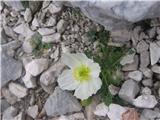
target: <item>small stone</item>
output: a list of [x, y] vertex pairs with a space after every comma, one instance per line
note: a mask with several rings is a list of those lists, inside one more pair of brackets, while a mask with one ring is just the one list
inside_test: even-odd
[[13, 29], [16, 33], [23, 35], [25, 38], [26, 39], [27, 39], [31, 38], [34, 34], [35, 33], [31, 30], [30, 29], [28, 24], [24, 23], [23, 23], [19, 25]]
[[94, 112], [95, 115], [100, 116], [104, 116], [104, 118], [107, 114], [109, 110], [108, 106], [105, 105], [105, 103], [101, 103], [96, 106], [96, 110]]
[[120, 89], [120, 88], [117, 87], [111, 84], [112, 85], [108, 85], [110, 86], [108, 87], [110, 92], [113, 96], [118, 94], [118, 93]]
[[148, 50], [149, 46], [144, 40], [141, 40], [138, 44], [136, 48], [137, 52], [137, 53], [141, 53]]
[[63, 33], [67, 26], [67, 22], [65, 20], [61, 19], [57, 24], [57, 30], [59, 33]]
[[14, 10], [19, 11], [24, 10], [24, 8], [21, 2], [22, 1], [15, 1], [17, 2], [13, 1], [5, 1], [5, 4], [8, 6], [12, 7]]
[[86, 120], [84, 114], [82, 113], [76, 113], [72, 114], [68, 116], [67, 117], [68, 120]]
[[154, 38], [156, 34], [156, 27], [154, 27], [148, 30], [149, 39], [150, 38]]
[[152, 79], [144, 79], [143, 81], [142, 79], [142, 84], [147, 87], [152, 87], [153, 83]]
[[14, 118], [16, 115], [18, 111], [17, 110], [17, 109], [12, 106], [10, 107], [9, 107], [4, 111], [3, 115], [2, 120], [14, 120]]
[[124, 56], [120, 62], [121, 66], [122, 65], [130, 64], [134, 62], [134, 58], [135, 54], [130, 54], [125, 56]]
[[141, 81], [143, 76], [142, 72], [141, 72], [137, 70], [138, 71], [129, 72], [128, 77], [134, 80], [139, 82], [140, 81]]
[[51, 34], [55, 33], [55, 29], [51, 28], [53, 29], [49, 28], [39, 28], [38, 30], [39, 34], [43, 36], [47, 35], [51, 35]]
[[153, 72], [148, 68], [140, 68], [141, 71], [146, 78], [152, 78]]
[[10, 106], [8, 102], [4, 99], [0, 99], [1, 110], [1, 114], [2, 113]]
[[36, 105], [32, 106], [30, 106], [27, 111], [27, 114], [34, 119], [35, 119], [38, 114], [38, 106]]
[[141, 92], [143, 96], [144, 95], [151, 95], [151, 89], [147, 87], [144, 87]]
[[32, 52], [34, 48], [31, 44], [32, 39], [28, 39], [24, 41], [22, 47], [25, 53], [32, 53]]
[[56, 25], [56, 18], [51, 16], [46, 23], [45, 22], [46, 27], [51, 27]]
[[151, 70], [155, 73], [160, 74], [160, 66], [156, 65], [155, 65], [153, 66], [152, 66]]
[[138, 96], [135, 100], [134, 98], [133, 105], [134, 105], [139, 108], [154, 108], [157, 103], [158, 103], [155, 97], [156, 96], [150, 95], [140, 95], [142, 96]]
[[126, 112], [128, 110], [126, 108], [121, 106], [117, 104], [110, 104], [109, 107], [109, 112], [108, 110], [107, 114], [110, 120], [122, 120], [122, 114]]
[[62, 71], [65, 65], [63, 64], [61, 63], [63, 62], [58, 61], [60, 62], [58, 62], [53, 65], [46, 71], [40, 76], [40, 82], [47, 86], [53, 83], [55, 83], [58, 77]]
[[139, 91], [140, 90], [138, 85], [135, 81], [131, 80], [128, 80], [124, 82], [119, 92], [119, 97], [124, 100], [130, 103], [132, 103], [133, 100], [138, 93]]
[[50, 4], [48, 8], [50, 13], [53, 14], [59, 13], [61, 11], [62, 7], [60, 6], [56, 6], [56, 5], [52, 3], [53, 4]]
[[25, 21], [29, 23], [32, 19], [32, 13], [30, 9], [31, 8], [26, 8], [24, 15], [24, 17]]
[[46, 43], [55, 43], [60, 42], [61, 35], [59, 34], [61, 33], [54, 33], [54, 34], [46, 36], [44, 36], [42, 37], [42, 41]]
[[147, 119], [151, 120], [155, 120], [156, 118], [160, 118], [160, 113], [158, 111], [154, 111], [149, 109], [144, 109], [141, 114], [142, 115]]
[[17, 35], [16, 34], [11, 27], [5, 26], [3, 26], [4, 30], [6, 35], [14, 39], [17, 39]]
[[27, 88], [35, 88], [36, 86], [36, 80], [30, 73], [26, 73], [24, 77], [22, 79], [24, 83]]
[[9, 82], [9, 88], [10, 92], [19, 98], [22, 98], [26, 96], [27, 94], [27, 89], [19, 84], [11, 82], [10, 84]]
[[50, 56], [53, 60], [54, 58], [54, 61], [57, 61], [59, 58], [60, 51], [58, 46], [55, 51], [54, 50], [54, 54], [53, 52]]
[[42, 88], [46, 93], [51, 94], [53, 93], [56, 86], [56, 84], [54, 83], [47, 86], [40, 82], [40, 84]]
[[13, 120], [24, 120], [24, 116], [25, 117], [23, 112], [21, 112], [16, 116], [15, 116]]
[[35, 16], [32, 22], [32, 26], [37, 27], [39, 27], [39, 23], [37, 18]]
[[25, 66], [26, 72], [30, 73], [31, 75], [36, 76], [38, 75], [48, 68], [48, 64], [49, 64], [47, 59], [41, 58], [39, 59], [35, 59], [30, 62]]
[[18, 100], [18, 98], [13, 94], [9, 91], [10, 90], [6, 88], [2, 88], [2, 93], [7, 102], [11, 104], [11, 105], [15, 104]]
[[160, 49], [160, 45], [159, 47], [156, 43], [150, 43], [150, 53], [151, 65], [153, 65], [157, 63], [160, 58], [160, 51], [159, 53]]
[[[82, 108], [77, 99], [69, 93], [66, 91], [61, 90], [59, 87], [56, 87], [53, 94], [50, 95], [45, 104], [44, 107], [48, 116], [52, 116], [61, 115], [74, 112], [79, 112]], [[60, 106], [62, 107], [59, 107]]]
[[143, 68], [147, 67], [150, 63], [150, 59], [149, 52], [147, 51], [143, 51], [145, 52], [140, 53], [140, 67]]
[[2, 52], [1, 55], [1, 63], [0, 68], [2, 69], [1, 74], [1, 87], [3, 86], [11, 80], [15, 80], [19, 78], [21, 76], [22, 70], [22, 66], [21, 62], [16, 60], [11, 57], [10, 57]]

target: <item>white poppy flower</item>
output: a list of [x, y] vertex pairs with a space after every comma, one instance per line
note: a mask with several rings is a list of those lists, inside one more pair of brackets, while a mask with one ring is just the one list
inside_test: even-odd
[[96, 93], [101, 87], [102, 83], [100, 78], [99, 77], [100, 72], [101, 72], [99, 64], [94, 62], [94, 61], [88, 58], [87, 57], [85, 54], [81, 53], [74, 54], [66, 53], [62, 55], [62, 62], [70, 68], [70, 69], [63, 71], [61, 75], [60, 75], [58, 79], [58, 83], [61, 89], [66, 90], [75, 90], [74, 95], [75, 96], [80, 99], [82, 100], [86, 99]]

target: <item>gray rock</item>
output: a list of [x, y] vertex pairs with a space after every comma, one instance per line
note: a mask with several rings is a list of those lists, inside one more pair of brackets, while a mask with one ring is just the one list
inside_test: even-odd
[[15, 104], [18, 100], [18, 98], [13, 94], [9, 91], [10, 90], [6, 88], [2, 88], [2, 90], [1, 90], [3, 95], [7, 102], [11, 104], [11, 105]]
[[130, 64], [134, 62], [134, 58], [135, 54], [130, 54], [125, 56], [124, 56], [120, 62], [121, 66], [122, 65]]
[[41, 7], [42, 3], [42, 1], [29, 1], [29, 7], [31, 10], [33, 14], [37, 12]]
[[1, 39], [0, 43], [3, 44], [7, 43], [8, 39], [5, 33], [4, 29], [2, 29], [0, 30], [1, 34], [0, 39]]
[[146, 118], [152, 120], [158, 118], [160, 118], [160, 113], [158, 111], [154, 111], [149, 109], [144, 109], [141, 114], [142, 115]]
[[160, 51], [159, 53], [160, 49], [160, 45], [159, 47], [158, 44], [154, 43], [150, 43], [150, 53], [151, 65], [153, 65], [157, 63], [160, 58]]
[[44, 26], [47, 27], [51, 27], [56, 25], [56, 17], [53, 16], [49, 17], [49, 18], [46, 22]]
[[0, 68], [2, 69], [1, 74], [2, 75], [1, 78], [1, 87], [3, 86], [11, 80], [15, 80], [19, 78], [21, 76], [22, 70], [22, 66], [21, 62], [16, 60], [11, 57], [7, 56], [6, 54], [2, 52], [1, 57], [1, 66]]
[[56, 86], [56, 84], [54, 83], [47, 86], [40, 82], [40, 84], [42, 88], [46, 93], [51, 94], [53, 93]]
[[62, 8], [61, 6], [58, 6], [53, 3], [51, 3], [47, 9], [48, 9], [51, 14], [55, 14], [60, 12]]
[[153, 72], [148, 68], [140, 68], [140, 70], [146, 78], [152, 78]]
[[31, 75], [36, 76], [38, 75], [48, 68], [49, 62], [47, 59], [41, 58], [39, 59], [35, 59], [30, 62], [26, 65], [25, 66], [26, 72], [30, 73]]
[[148, 50], [149, 46], [144, 40], [141, 40], [138, 44], [136, 48], [137, 52], [137, 53], [141, 53]]
[[156, 96], [150, 95], [140, 95], [142, 96], [138, 96], [135, 100], [134, 98], [133, 105], [134, 105], [139, 108], [154, 108], [157, 103], [158, 103], [155, 97]]
[[14, 116], [15, 117], [17, 113], [17, 109], [12, 106], [8, 108], [4, 111], [3, 115], [2, 120], [14, 120]]
[[39, 28], [38, 30], [39, 34], [43, 36], [47, 35], [51, 35], [51, 34], [55, 33], [55, 29], [54, 28], [50, 29], [52, 28]]
[[140, 53], [140, 67], [143, 68], [147, 67], [150, 63], [150, 56], [148, 51], [143, 51], [145, 52]]
[[151, 70], [155, 73], [160, 74], [160, 66], [159, 65], [155, 65], [153, 66], [152, 66]]
[[140, 81], [141, 81], [143, 76], [142, 72], [141, 72], [137, 70], [138, 71], [129, 72], [128, 77], [134, 80], [139, 82]]
[[44, 36], [42, 37], [42, 41], [46, 43], [55, 43], [60, 42], [61, 37], [60, 33], [55, 33], [50, 35]]
[[27, 89], [21, 85], [16, 83], [11, 82], [10, 84], [9, 82], [9, 88], [10, 92], [19, 98], [22, 98], [26, 96], [27, 94]]
[[2, 113], [10, 106], [8, 102], [4, 99], [0, 99], [1, 110], [1, 114]]
[[119, 97], [124, 100], [130, 103], [132, 103], [133, 100], [138, 93], [139, 91], [140, 90], [138, 85], [135, 81], [131, 80], [128, 80], [124, 82], [119, 92]]
[[156, 27], [154, 27], [152, 28], [147, 31], [150, 38], [154, 38], [156, 34]]
[[142, 94], [147, 95], [151, 95], [151, 93], [152, 93], [150, 88], [146, 87], [144, 87], [141, 92]]
[[24, 15], [24, 17], [25, 21], [29, 23], [32, 19], [32, 13], [30, 9], [31, 8], [26, 8]]
[[24, 8], [21, 2], [22, 1], [5, 1], [5, 4], [8, 6], [13, 8], [14, 10], [19, 11], [24, 10]]
[[110, 92], [112, 95], [117, 95], [120, 89], [120, 88], [115, 86], [111, 84], [111, 86], [110, 84], [108, 88]]
[[25, 53], [32, 53], [32, 52], [34, 48], [31, 44], [32, 39], [28, 39], [23, 42], [23, 46], [22, 47]]
[[57, 30], [59, 33], [63, 33], [67, 26], [67, 22], [65, 20], [61, 19], [60, 21], [59, 19], [59, 23], [58, 21], [56, 28], [57, 26]]
[[38, 114], [38, 106], [36, 105], [32, 106], [30, 106], [27, 110], [27, 114], [34, 119], [35, 119]]
[[61, 115], [68, 113], [74, 112], [78, 112], [82, 109], [80, 104], [79, 103], [76, 98], [69, 93], [60, 89], [59, 87], [56, 87], [54, 93], [51, 95], [50, 95], [45, 104], [44, 107], [48, 116], [52, 116]]
[[37, 27], [39, 27], [38, 17], [37, 19], [35, 16], [32, 22], [32, 26]]
[[14, 39], [17, 39], [17, 35], [16, 34], [11, 27], [5, 26], [3, 26], [4, 30], [6, 35]]
[[11, 120], [24, 120], [25, 117], [23, 112], [21, 112], [16, 116]]
[[143, 81], [142, 79], [142, 84], [147, 87], [152, 87], [153, 83], [153, 80], [151, 79], [144, 79]]
[[98, 116], [104, 116], [105, 117], [106, 116], [108, 111], [109, 111], [109, 107], [104, 104], [106, 103], [101, 103], [97, 105], [95, 111], [94, 109], [94, 114]]

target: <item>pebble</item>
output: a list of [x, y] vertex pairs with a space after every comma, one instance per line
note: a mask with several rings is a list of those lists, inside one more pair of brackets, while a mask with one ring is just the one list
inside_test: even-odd
[[55, 29], [53, 28], [39, 28], [38, 30], [39, 34], [43, 36], [47, 35], [51, 35], [51, 34], [55, 33]]
[[143, 51], [145, 52], [140, 53], [140, 68], [144, 68], [148, 66], [150, 63], [150, 56], [148, 51]]
[[18, 112], [16, 108], [12, 106], [8, 107], [4, 112], [3, 115], [2, 120], [14, 120], [15, 115], [16, 117], [17, 112]]
[[[44, 105], [44, 107], [48, 116], [52, 116], [61, 115], [74, 112], [79, 112], [82, 108], [77, 99], [72, 95], [66, 91], [61, 90], [59, 87], [56, 87], [53, 94], [51, 94]], [[60, 106], [62, 107], [59, 107]]]
[[34, 119], [35, 119], [38, 114], [38, 106], [36, 105], [32, 106], [30, 106], [27, 110], [27, 114]]
[[133, 105], [134, 105], [139, 108], [154, 108], [157, 103], [158, 103], [155, 97], [156, 96], [150, 95], [142, 95], [138, 96], [135, 100], [134, 98]]
[[150, 88], [146, 87], [144, 87], [141, 92], [142, 94], [147, 95], [151, 95], [151, 93], [152, 93]]
[[42, 41], [46, 43], [55, 43], [60, 42], [61, 37], [60, 33], [55, 33], [50, 35], [44, 36], [42, 37]]
[[154, 111], [149, 109], [144, 109], [141, 114], [143, 116], [147, 119], [151, 120], [155, 120], [156, 118], [160, 118], [160, 113], [158, 111]]
[[32, 26], [37, 27], [39, 27], [40, 26], [37, 18], [35, 16], [32, 22]]
[[35, 59], [30, 62], [26, 65], [25, 66], [26, 72], [30, 73], [31, 75], [36, 76], [38, 75], [48, 68], [49, 62], [48, 60], [44, 58], [39, 58], [41, 59]]
[[62, 8], [61, 6], [56, 6], [56, 5], [52, 3], [52, 5], [51, 3], [47, 9], [49, 9], [49, 11], [51, 14], [55, 14], [60, 12]]
[[108, 88], [110, 92], [113, 96], [118, 94], [118, 93], [120, 89], [120, 88], [115, 86], [111, 84], [111, 86], [110, 84]]
[[138, 82], [136, 82], [132, 80], [129, 80], [125, 81], [121, 87], [120, 91], [119, 92], [119, 97], [124, 100], [130, 103], [132, 103], [133, 100], [138, 93], [140, 89], [137, 83]]
[[24, 41], [22, 47], [24, 52], [27, 53], [32, 53], [32, 52], [34, 48], [31, 44], [32, 39], [28, 39]]
[[24, 77], [22, 79], [24, 83], [27, 88], [35, 88], [37, 86], [36, 83], [36, 78], [33, 77], [30, 73], [26, 73]]
[[143, 73], [144, 77], [148, 78], [152, 78], [153, 72], [148, 68], [140, 68], [140, 71]]
[[6, 35], [14, 39], [17, 39], [17, 36], [11, 27], [5, 26], [3, 26], [4, 30]]
[[57, 26], [57, 30], [59, 33], [63, 33], [67, 26], [67, 22], [65, 20], [61, 19], [60, 21], [59, 19], [59, 23], [58, 21], [56, 28]]
[[10, 92], [19, 98], [22, 98], [26, 96], [27, 94], [27, 89], [21, 85], [16, 83], [11, 82], [10, 84], [9, 82], [9, 88]]
[[32, 13], [30, 9], [31, 8], [26, 8], [24, 15], [24, 17], [25, 21], [29, 23], [32, 19]]
[[51, 27], [56, 25], [56, 18], [52, 16], [51, 16], [47, 22], [46, 22], [45, 26], [47, 27]]
[[130, 64], [134, 62], [134, 58], [135, 54], [131, 54], [124, 56], [120, 62], [120, 63], [122, 66], [128, 64]]
[[105, 103], [101, 103], [97, 105], [95, 110], [94, 113], [94, 114], [98, 116], [103, 116], [104, 118], [107, 114], [109, 110], [108, 106], [105, 105]]
[[152, 79], [143, 79], [142, 82], [143, 85], [147, 87], [152, 87], [153, 83]]
[[143, 75], [142, 72], [141, 72], [137, 70], [138, 71], [129, 72], [128, 77], [138, 82], [142, 80]]
[[56, 86], [56, 84], [54, 83], [47, 86], [40, 82], [40, 84], [42, 88], [46, 93], [51, 94], [53, 93]]
[[155, 65], [153, 66], [152, 66], [151, 70], [155, 73], [160, 74], [160, 66], [159, 65]]
[[150, 44], [150, 53], [151, 65], [153, 65], [157, 63], [160, 58], [160, 51], [159, 53], [160, 49], [160, 45], [159, 47], [155, 42], [151, 43]]
[[2, 114], [4, 111], [5, 110], [10, 106], [8, 102], [4, 99], [0, 99], [1, 111]]
[[137, 53], [141, 53], [148, 50], [149, 46], [144, 40], [141, 40], [138, 44], [136, 48], [137, 52]]

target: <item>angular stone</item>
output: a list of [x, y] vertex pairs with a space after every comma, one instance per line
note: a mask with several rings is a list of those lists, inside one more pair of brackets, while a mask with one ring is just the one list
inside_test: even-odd
[[65, 20], [61, 19], [57, 24], [56, 28], [57, 26], [57, 30], [59, 33], [63, 33], [67, 26], [67, 22]]
[[79, 112], [82, 108], [77, 99], [69, 93], [60, 89], [59, 87], [56, 87], [54, 93], [51, 95], [50, 95], [45, 104], [44, 107], [48, 116], [52, 116], [61, 115], [74, 112]]
[[144, 87], [141, 92], [143, 95], [151, 95], [151, 89], [147, 87]]
[[42, 88], [46, 93], [51, 94], [53, 93], [56, 86], [56, 84], [54, 83], [47, 86], [40, 82], [40, 84]]
[[9, 91], [10, 90], [6, 88], [2, 88], [2, 93], [7, 102], [11, 104], [11, 105], [15, 104], [18, 100], [18, 98], [13, 94]]
[[47, 86], [53, 83], [55, 83], [58, 77], [62, 71], [65, 66], [63, 63], [59, 62], [58, 62], [53, 65], [46, 71], [40, 76], [40, 82]]
[[45, 24], [45, 27], [51, 27], [56, 25], [56, 17], [51, 16]]
[[147, 67], [150, 63], [150, 59], [149, 52], [147, 51], [143, 51], [145, 52], [140, 53], [140, 67], [143, 68]]
[[124, 56], [120, 62], [121, 66], [122, 65], [130, 64], [134, 62], [134, 58], [135, 54], [130, 54], [125, 56]]
[[135, 100], [134, 98], [133, 105], [134, 105], [139, 108], [154, 108], [157, 103], [158, 103], [155, 97], [156, 96], [150, 95], [140, 95], [142, 96], [138, 96]]
[[47, 59], [41, 58], [39, 59], [35, 59], [30, 62], [25, 66], [26, 72], [30, 73], [31, 75], [36, 76], [38, 75], [48, 68], [48, 64], [49, 64]]
[[154, 111], [149, 109], [145, 109], [143, 110], [141, 115], [143, 115], [146, 119], [153, 120], [157, 118], [160, 118], [160, 113], [158, 111]]
[[1, 84], [0, 88], [1, 87], [3, 86], [11, 80], [15, 80], [19, 78], [21, 76], [22, 70], [22, 66], [21, 62], [16, 60], [11, 57], [10, 57], [4, 53], [2, 51], [1, 58], [1, 63], [0, 68], [2, 69], [1, 74]]
[[39, 34], [43, 36], [47, 35], [51, 35], [51, 34], [55, 33], [55, 29], [51, 28], [53, 29], [49, 28], [39, 28], [38, 30]]
[[128, 77], [134, 80], [139, 82], [140, 81], [141, 81], [143, 76], [142, 72], [141, 72], [137, 70], [138, 71], [129, 72]]
[[12, 7], [14, 10], [19, 11], [24, 10], [24, 8], [21, 2], [22, 1], [15, 1], [17, 2], [13, 1], [5, 1], [5, 4], [8, 6]]
[[42, 37], [42, 41], [46, 43], [55, 43], [60, 42], [61, 35], [59, 34], [61, 33], [55, 33], [50, 35], [44, 36]]
[[152, 78], [153, 72], [148, 68], [140, 68], [140, 70], [146, 78]]
[[136, 48], [137, 52], [137, 53], [141, 53], [148, 50], [149, 46], [144, 40], [141, 40], [138, 44]]
[[35, 16], [32, 22], [32, 26], [37, 27], [39, 27], [39, 23], [37, 18]]
[[24, 77], [22, 79], [24, 83], [27, 88], [35, 88], [37, 86], [36, 83], [36, 78], [33, 77], [30, 73], [26, 73]]
[[18, 111], [17, 110], [17, 109], [12, 106], [10, 107], [9, 107], [4, 111], [3, 115], [2, 120], [14, 120], [14, 118], [16, 115]]
[[14, 39], [17, 39], [17, 35], [16, 34], [11, 27], [5, 26], [3, 26], [4, 30], [6, 35]]
[[8, 102], [4, 99], [0, 99], [1, 111], [2, 114], [4, 111], [5, 110], [10, 106]]
[[153, 42], [154, 43], [150, 43], [150, 53], [151, 65], [153, 65], [157, 63], [160, 58], [160, 51], [159, 53], [160, 49], [160, 46], [157, 44]]
[[110, 84], [108, 88], [110, 92], [113, 96], [118, 94], [118, 93], [120, 89], [120, 88], [115, 86], [111, 84], [111, 86]]
[[132, 103], [132, 102], [137, 94], [138, 94], [139, 90], [140, 90], [138, 85], [135, 81], [131, 80], [128, 80], [124, 82], [119, 92], [119, 97], [124, 100], [130, 103]]
[[144, 79], [143, 81], [142, 79], [142, 84], [147, 87], [152, 87], [153, 83], [153, 80], [151, 79]]
[[94, 113], [95, 115], [100, 116], [104, 116], [104, 118], [107, 114], [109, 110], [108, 106], [105, 105], [105, 103], [101, 103], [97, 105], [95, 110]]
[[34, 48], [31, 44], [32, 39], [28, 39], [24, 41], [22, 47], [25, 53], [32, 53], [32, 52]]
[[27, 94], [27, 89], [21, 85], [16, 83], [11, 82], [10, 84], [9, 82], [9, 88], [10, 92], [19, 98], [22, 98], [26, 96]]
[[156, 34], [156, 27], [154, 27], [152, 28], [147, 31], [149, 36], [149, 38], [154, 38]]
[[25, 21], [29, 23], [32, 19], [32, 13], [30, 9], [31, 8], [26, 8], [24, 15], [24, 17]]
[[155, 73], [160, 74], [160, 66], [159, 65], [155, 65], [153, 66], [152, 66], [151, 70]]
[[49, 11], [51, 14], [55, 14], [61, 11], [62, 7], [60, 6], [56, 6], [56, 5], [52, 3], [52, 5], [51, 3], [47, 9], [49, 9]]
[[32, 106], [30, 106], [27, 111], [27, 114], [34, 119], [35, 119], [38, 114], [38, 106], [36, 105]]

